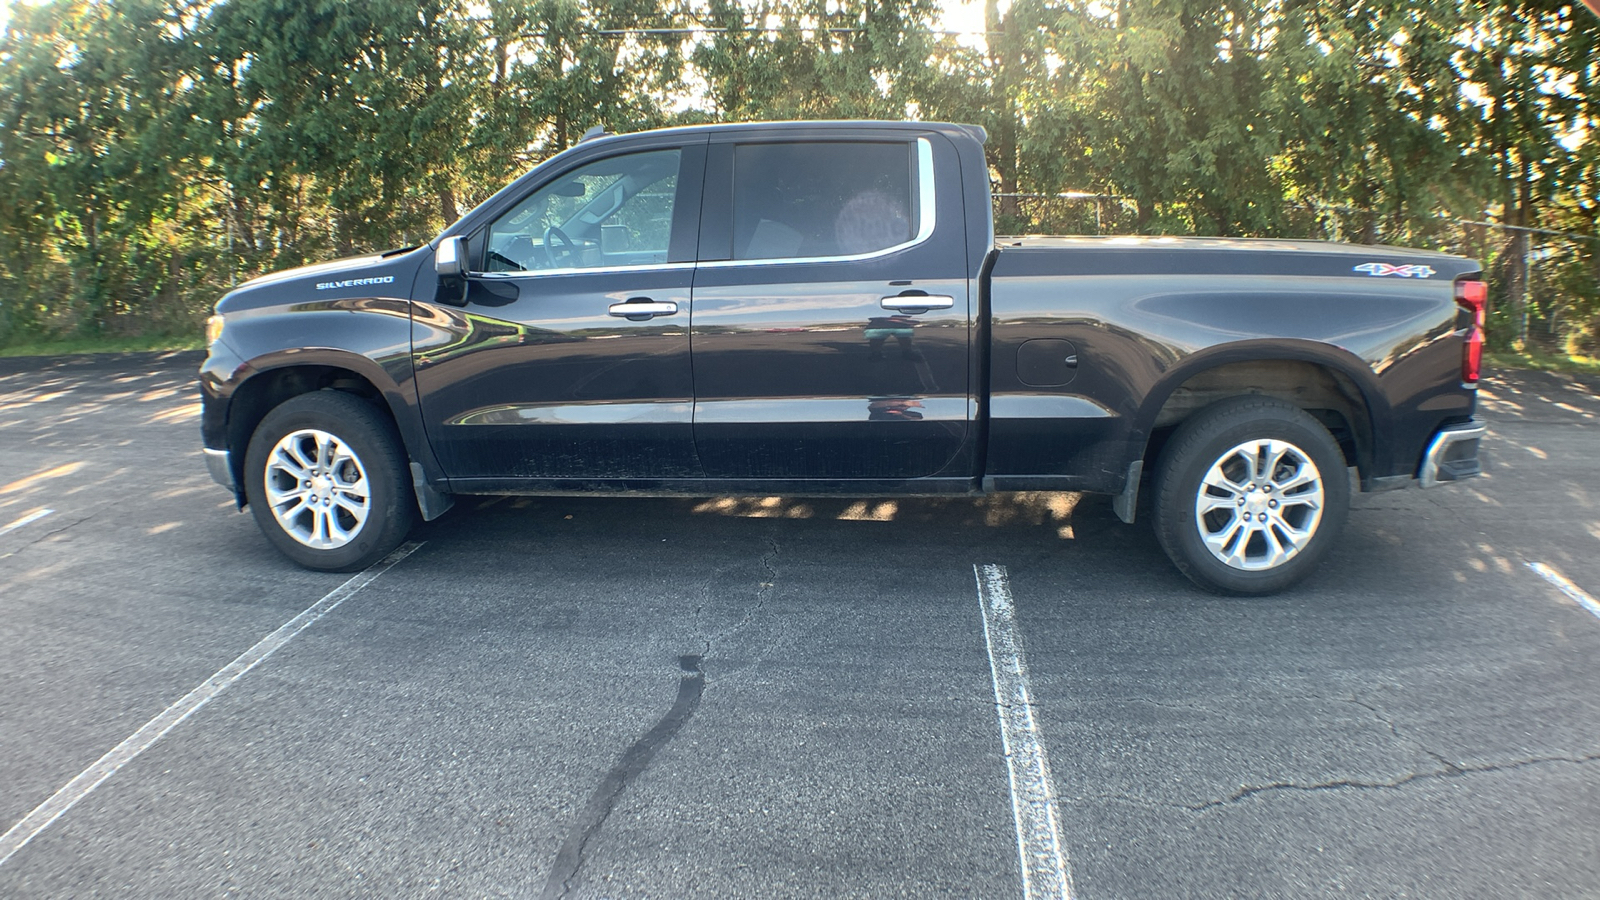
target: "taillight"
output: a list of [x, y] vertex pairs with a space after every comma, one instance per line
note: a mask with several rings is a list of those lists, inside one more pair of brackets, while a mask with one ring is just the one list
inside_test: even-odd
[[1476, 384], [1480, 378], [1482, 350], [1488, 292], [1487, 284], [1482, 281], [1457, 281], [1455, 285], [1455, 297], [1457, 304], [1472, 314], [1472, 322], [1464, 346], [1462, 368], [1462, 382], [1469, 384]]

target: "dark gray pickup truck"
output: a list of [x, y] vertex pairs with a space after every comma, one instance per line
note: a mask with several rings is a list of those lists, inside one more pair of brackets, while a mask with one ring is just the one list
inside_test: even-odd
[[1386, 247], [1263, 240], [1148, 238], [995, 238], [981, 128], [935, 123], [818, 122], [704, 126], [587, 139], [516, 180], [423, 246], [276, 273], [241, 285], [218, 303], [202, 372], [203, 439], [211, 469], [287, 556], [312, 569], [349, 570], [369, 565], [401, 542], [416, 519], [440, 516], [456, 494], [687, 493], [918, 495], [1030, 490], [1103, 492], [1130, 523], [1144, 493], [1162, 547], [1201, 586], [1233, 593], [1271, 593], [1304, 576], [1327, 552], [1347, 516], [1353, 466], [1366, 492], [1475, 476], [1482, 423], [1473, 418], [1486, 289], [1477, 263], [1452, 256]]

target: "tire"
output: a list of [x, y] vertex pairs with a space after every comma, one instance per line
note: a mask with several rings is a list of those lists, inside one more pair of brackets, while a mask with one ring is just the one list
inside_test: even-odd
[[415, 507], [400, 437], [390, 419], [365, 400], [339, 391], [322, 391], [295, 396], [270, 411], [253, 433], [247, 449], [244, 475], [246, 495], [257, 524], [273, 545], [297, 564], [318, 571], [342, 572], [363, 569], [385, 556], [402, 542], [414, 523]]
[[1265, 396], [1245, 396], [1222, 401], [1194, 415], [1175, 432], [1163, 451], [1154, 486], [1154, 526], [1159, 543], [1181, 572], [1203, 588], [1228, 595], [1262, 595], [1277, 592], [1303, 579], [1321, 562], [1336, 541], [1348, 515], [1350, 488], [1346, 462], [1336, 440], [1319, 422], [1292, 404]]

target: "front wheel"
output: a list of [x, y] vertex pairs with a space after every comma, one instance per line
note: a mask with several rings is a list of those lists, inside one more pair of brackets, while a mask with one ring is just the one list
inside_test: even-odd
[[406, 467], [397, 432], [387, 418], [368, 403], [352, 395], [333, 391], [321, 391], [291, 398], [269, 412], [251, 438], [246, 455], [245, 490], [256, 522], [273, 545], [298, 564], [319, 571], [355, 571], [374, 563], [399, 545], [413, 524], [414, 502], [405, 478]]
[[1350, 496], [1347, 468], [1337, 441], [1320, 423], [1294, 405], [1273, 398], [1252, 396], [1223, 401], [1197, 414], [1182, 425], [1165, 447], [1155, 482], [1155, 530], [1162, 547], [1183, 573], [1202, 587], [1222, 593], [1256, 595], [1278, 592], [1308, 575], [1331, 548], [1347, 516]]

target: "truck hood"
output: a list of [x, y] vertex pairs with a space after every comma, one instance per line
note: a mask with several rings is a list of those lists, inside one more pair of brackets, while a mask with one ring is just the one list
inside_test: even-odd
[[244, 282], [224, 296], [217, 304], [216, 311], [222, 314], [274, 304], [362, 297], [407, 297], [417, 265], [426, 246], [346, 258], [269, 273]]
[[381, 253], [350, 257], [268, 273], [239, 284], [241, 290], [306, 277], [350, 272], [370, 267], [382, 261], [385, 255]]

